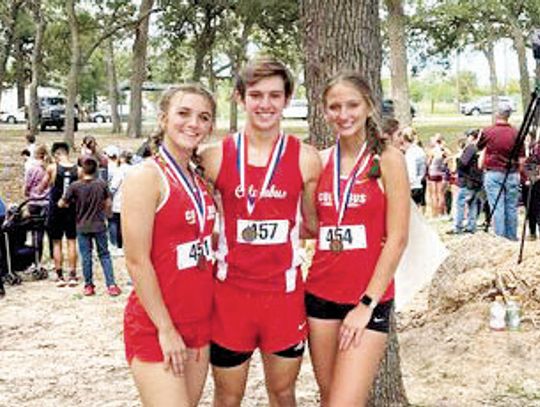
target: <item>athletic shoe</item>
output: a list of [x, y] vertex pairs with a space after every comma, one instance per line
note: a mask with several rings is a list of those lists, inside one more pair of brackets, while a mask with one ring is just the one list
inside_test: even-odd
[[86, 296], [91, 296], [95, 295], [95, 289], [94, 285], [90, 284], [88, 284], [84, 286], [83, 295]]
[[62, 273], [57, 271], [56, 286], [59, 287], [64, 287], [68, 284], [67, 283]]
[[121, 292], [120, 288], [116, 285], [112, 285], [107, 287], [108, 294], [113, 297], [117, 296], [121, 294]]
[[68, 285], [69, 287], [73, 287], [77, 286], [79, 281], [78, 276], [77, 278], [75, 271], [71, 272], [70, 273], [68, 281]]

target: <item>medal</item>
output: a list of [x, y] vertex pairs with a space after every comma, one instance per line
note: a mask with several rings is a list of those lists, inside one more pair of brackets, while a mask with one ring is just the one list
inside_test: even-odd
[[251, 242], [255, 240], [257, 236], [257, 234], [255, 228], [252, 226], [248, 226], [242, 230], [241, 235], [244, 241], [245, 240], [247, 242]]
[[207, 269], [207, 261], [204, 255], [204, 254], [199, 257], [197, 262], [197, 266], [199, 269], [199, 270], [203, 271]]
[[338, 253], [342, 251], [343, 249], [343, 243], [341, 240], [337, 239], [332, 239], [329, 246], [331, 251], [335, 253]]
[[[357, 178], [365, 169], [368, 164], [370, 157], [370, 153], [366, 154], [367, 144], [368, 143], [364, 142], [358, 153], [352, 170], [346, 182], [343, 197], [341, 195], [340, 181], [341, 165], [341, 155], [339, 138], [334, 148], [333, 163], [333, 196], [334, 206], [337, 213], [337, 221], [336, 226], [339, 228], [343, 220], [349, 201], [352, 191], [352, 186]], [[341, 239], [335, 237], [330, 240], [329, 249], [334, 253], [339, 253], [344, 250], [344, 245]], [[361, 159], [365, 154], [365, 159]]]

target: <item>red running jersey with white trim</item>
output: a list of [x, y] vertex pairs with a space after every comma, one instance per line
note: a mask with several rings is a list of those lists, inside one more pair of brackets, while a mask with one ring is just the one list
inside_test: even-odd
[[[335, 253], [329, 249], [331, 239], [336, 237], [335, 227], [338, 219], [333, 200], [333, 154], [331, 154], [320, 177], [316, 193], [316, 204], [320, 229], [315, 252], [306, 283], [306, 291], [327, 300], [340, 303], [357, 304], [364, 293], [371, 279], [381, 252], [386, 234], [386, 198], [378, 179], [366, 177], [373, 161], [372, 158], [364, 171], [356, 179], [352, 188], [348, 206], [338, 233], [343, 243], [343, 250]], [[394, 294], [393, 280], [379, 302], [386, 301], [393, 298]], [[346, 179], [340, 178], [340, 190], [344, 191]]]
[[[211, 315], [213, 295], [212, 261], [207, 261], [206, 268], [201, 269], [196, 265], [198, 257], [203, 253], [208, 260], [212, 257], [211, 239], [216, 213], [214, 202], [203, 181], [199, 179], [206, 207], [205, 225], [201, 239], [195, 209], [187, 193], [159, 158], [154, 158], [167, 188], [167, 194], [155, 215], [150, 256], [165, 304], [174, 323], [185, 323], [208, 319]], [[133, 289], [126, 307], [126, 314], [136, 317], [137, 322], [149, 328], [154, 326]], [[207, 251], [203, 245], [210, 244]], [[135, 218], [130, 222], [138, 222]]]
[[[299, 266], [301, 261], [298, 251], [299, 243], [299, 227], [300, 205], [303, 181], [299, 165], [300, 141], [292, 135], [286, 135], [285, 148], [274, 174], [264, 196], [257, 200], [252, 214], [247, 213], [246, 202], [241, 186], [239, 171], [237, 167], [237, 157], [236, 136], [228, 136], [222, 143], [223, 156], [222, 163], [215, 185], [221, 195], [223, 207], [223, 217], [220, 227], [219, 248], [216, 256], [218, 263], [216, 279], [247, 289], [280, 292], [293, 292], [302, 282]], [[246, 164], [246, 188], [252, 196], [257, 198], [267, 169]], [[252, 236], [243, 236], [243, 231], [247, 228], [252, 228]]]

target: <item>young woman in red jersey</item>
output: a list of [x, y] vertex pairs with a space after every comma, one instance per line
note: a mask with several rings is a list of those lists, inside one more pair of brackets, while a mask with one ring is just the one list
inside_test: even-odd
[[129, 172], [124, 182], [123, 199], [121, 212], [126, 262], [134, 287], [125, 310], [124, 333], [127, 358], [144, 406], [196, 406], [201, 396], [208, 369], [213, 277], [210, 263], [212, 254], [211, 237], [216, 212], [213, 201], [202, 180], [196, 175], [190, 162], [194, 151], [202, 140], [212, 132], [216, 107], [212, 94], [196, 84], [175, 87], [165, 93], [160, 104], [158, 141], [163, 139], [156, 154]]
[[324, 110], [326, 119], [333, 129], [337, 142], [333, 147], [321, 152], [324, 169], [320, 177], [316, 193], [316, 200], [319, 228], [316, 250], [306, 283], [306, 306], [310, 330], [309, 339], [311, 356], [323, 406], [353, 406], [365, 405], [385, 347], [389, 325], [389, 316], [393, 302], [393, 276], [407, 241], [408, 232], [409, 188], [403, 154], [397, 149], [383, 142], [376, 118], [377, 114], [370, 89], [366, 81], [355, 72], [342, 72], [330, 80], [323, 93]]

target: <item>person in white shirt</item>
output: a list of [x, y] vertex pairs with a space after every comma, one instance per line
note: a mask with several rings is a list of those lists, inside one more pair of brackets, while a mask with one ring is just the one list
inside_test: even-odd
[[415, 130], [409, 127], [401, 130], [401, 148], [405, 155], [406, 166], [410, 184], [411, 192], [411, 196], [414, 202], [419, 206], [425, 206], [424, 189], [422, 183], [426, 173], [427, 161], [426, 154], [423, 149], [414, 142], [415, 136]]

